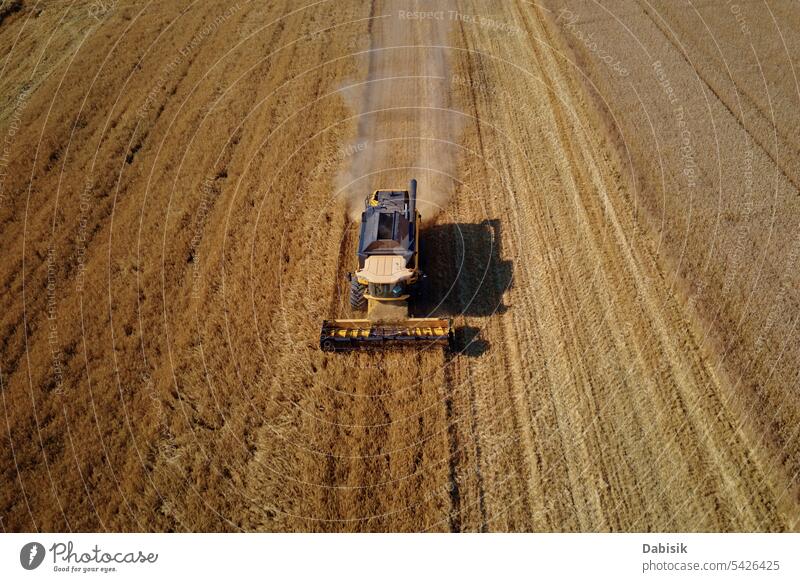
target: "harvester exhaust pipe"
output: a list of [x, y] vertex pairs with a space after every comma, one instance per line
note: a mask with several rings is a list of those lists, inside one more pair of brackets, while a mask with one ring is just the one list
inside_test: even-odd
[[412, 218], [414, 220], [416, 208], [417, 192], [417, 179], [411, 179], [409, 185], [409, 214]]

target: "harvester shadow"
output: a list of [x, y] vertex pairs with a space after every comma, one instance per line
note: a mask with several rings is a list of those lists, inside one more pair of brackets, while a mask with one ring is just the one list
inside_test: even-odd
[[453, 350], [461, 355], [469, 357], [477, 357], [486, 352], [489, 348], [489, 342], [479, 337], [480, 329], [475, 327], [467, 326], [456, 327], [453, 343]]
[[[511, 287], [513, 278], [513, 263], [500, 258], [501, 244], [501, 226], [499, 218], [470, 224], [454, 223], [436, 225], [420, 230], [420, 266], [426, 277], [420, 296], [413, 304], [414, 315], [418, 317], [488, 317], [506, 312], [508, 308], [503, 301], [503, 294]], [[478, 356], [489, 348], [488, 340], [477, 338], [480, 330], [474, 327], [462, 326], [456, 333], [456, 348], [464, 354]]]

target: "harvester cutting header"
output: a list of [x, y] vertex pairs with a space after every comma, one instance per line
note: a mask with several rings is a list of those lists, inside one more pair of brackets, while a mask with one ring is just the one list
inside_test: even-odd
[[368, 346], [421, 345], [452, 345], [453, 333], [451, 320], [434, 318], [410, 318], [408, 314], [408, 301], [413, 294], [418, 296], [423, 275], [419, 268], [419, 227], [421, 216], [416, 207], [417, 181], [412, 179], [407, 190], [377, 190], [367, 198], [362, 216], [358, 248], [358, 271], [348, 274], [350, 305], [356, 311], [366, 310], [366, 318], [325, 320], [322, 325], [319, 345], [325, 351], [344, 350]]

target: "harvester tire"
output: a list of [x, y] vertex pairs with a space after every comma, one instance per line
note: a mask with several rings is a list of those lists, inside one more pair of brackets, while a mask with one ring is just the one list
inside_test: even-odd
[[354, 278], [350, 282], [350, 305], [355, 310], [362, 311], [366, 308], [367, 302], [364, 296], [366, 290], [366, 286], [362, 285]]

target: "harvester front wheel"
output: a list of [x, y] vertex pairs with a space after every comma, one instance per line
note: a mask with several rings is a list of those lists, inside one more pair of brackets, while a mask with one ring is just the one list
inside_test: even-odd
[[366, 308], [367, 302], [364, 296], [366, 290], [366, 286], [362, 285], [353, 277], [350, 282], [350, 305], [355, 310], [362, 311]]

